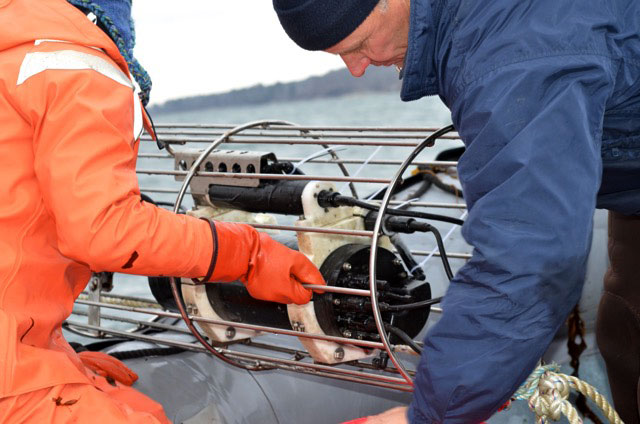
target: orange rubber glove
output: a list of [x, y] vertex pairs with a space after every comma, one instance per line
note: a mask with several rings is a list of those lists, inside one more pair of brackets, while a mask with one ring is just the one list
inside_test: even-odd
[[217, 241], [217, 251], [214, 255], [215, 265], [212, 276], [207, 280], [214, 282], [229, 282], [239, 280], [244, 283], [250, 295], [257, 299], [282, 303], [304, 304], [310, 301], [312, 297], [312, 291], [303, 287], [302, 283], [325, 285], [324, 279], [318, 270], [306, 256], [275, 241], [265, 233], [260, 233], [249, 225], [215, 221], [214, 225]]
[[78, 354], [83, 364], [88, 368], [97, 374], [106, 378], [109, 377], [127, 386], [131, 386], [138, 378], [138, 375], [120, 361], [112, 356], [101, 352], [83, 351]]
[[363, 417], [345, 422], [341, 423], [344, 424], [364, 424], [367, 422], [368, 418], [369, 417]]

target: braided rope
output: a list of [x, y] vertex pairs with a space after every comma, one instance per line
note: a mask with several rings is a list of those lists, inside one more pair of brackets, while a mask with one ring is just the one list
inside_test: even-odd
[[[158, 309], [162, 309], [162, 306], [153, 301], [149, 301], [129, 299], [125, 299], [118, 297], [114, 297], [104, 294], [100, 294], [100, 300], [102, 303], [132, 307], [141, 308]], [[83, 293], [78, 296], [78, 300], [91, 300], [88, 295]]]
[[524, 400], [528, 402], [530, 408], [536, 415], [537, 424], [543, 424], [550, 420], [557, 421], [564, 415], [569, 420], [570, 424], [582, 424], [582, 420], [577, 411], [568, 400], [571, 389], [579, 392], [593, 401], [602, 411], [611, 424], [624, 424], [617, 413], [609, 403], [594, 387], [575, 377], [559, 373], [559, 366], [553, 363], [552, 365], [538, 366], [513, 396], [513, 400]]
[[149, 100], [150, 93], [152, 86], [152, 82], [147, 72], [133, 56], [133, 48], [135, 45], [135, 32], [133, 20], [129, 19], [129, 23], [131, 34], [131, 44], [128, 46], [115, 23], [99, 5], [89, 0], [66, 0], [72, 4], [87, 9], [93, 13], [104, 27], [115, 44], [128, 65], [129, 70], [140, 87], [141, 92], [139, 94], [142, 103], [146, 106]]

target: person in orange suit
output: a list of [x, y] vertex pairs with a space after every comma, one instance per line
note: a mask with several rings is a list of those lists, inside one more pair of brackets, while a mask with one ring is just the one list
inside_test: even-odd
[[133, 29], [130, 16], [131, 0], [0, 0], [0, 169], [0, 253], [0, 423], [95, 422], [159, 423], [168, 421], [160, 405], [128, 386], [137, 376], [113, 358], [97, 353], [76, 354], [62, 335], [61, 324], [70, 315], [74, 301], [87, 284], [92, 271], [110, 271], [144, 275], [171, 275], [215, 281], [242, 280], [255, 298], [286, 303], [307, 303], [313, 294], [300, 283], [324, 284], [319, 271], [300, 253], [292, 251], [246, 225], [211, 222], [169, 212], [141, 200], [135, 169], [142, 125], [152, 132], [141, 103], [147, 103], [151, 86], [148, 76], [133, 57]]

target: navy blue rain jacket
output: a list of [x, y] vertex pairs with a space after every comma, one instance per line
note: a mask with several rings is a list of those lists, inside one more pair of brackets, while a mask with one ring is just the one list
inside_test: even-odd
[[409, 45], [405, 61], [402, 99], [406, 101], [437, 93], [451, 110], [453, 121], [467, 148], [457, 167], [470, 212], [462, 234], [473, 247], [473, 256], [452, 281], [444, 300], [442, 318], [427, 335], [408, 417], [412, 423], [477, 423], [487, 418], [502, 405], [530, 373], [580, 296], [591, 240], [594, 209], [599, 206], [626, 214], [640, 214], [640, 1], [631, 0], [412, 0]]

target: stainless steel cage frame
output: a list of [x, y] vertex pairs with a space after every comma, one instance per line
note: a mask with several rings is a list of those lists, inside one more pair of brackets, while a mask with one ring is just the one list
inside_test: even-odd
[[[363, 231], [266, 224], [253, 224], [255, 228], [295, 232], [315, 232], [370, 237], [372, 246], [369, 266], [371, 287], [365, 290], [321, 286], [324, 291], [370, 297], [381, 342], [308, 333], [265, 326], [204, 318], [188, 311], [178, 295], [179, 283], [173, 278], [171, 285], [180, 313], [163, 310], [154, 300], [102, 293], [100, 287], [90, 287], [77, 301], [76, 317], [88, 317], [87, 324], [75, 319], [66, 320], [65, 328], [89, 337], [121, 337], [202, 352], [208, 352], [233, 365], [256, 371], [275, 368], [318, 375], [403, 391], [411, 391], [414, 372], [407, 364], [415, 365], [416, 357], [403, 346], [391, 344], [384, 328], [375, 290], [376, 272], [376, 248], [383, 230], [382, 221], [384, 213], [389, 206], [403, 204], [416, 208], [436, 208], [446, 210], [466, 210], [463, 202], [431, 202], [411, 200], [404, 202], [392, 200], [391, 193], [410, 165], [428, 165], [442, 169], [453, 169], [458, 163], [453, 161], [419, 160], [420, 153], [435, 140], [460, 140], [451, 127], [440, 130], [433, 128], [338, 127], [300, 126], [284, 121], [257, 121], [242, 125], [161, 124], [156, 126], [156, 132], [167, 147], [167, 152], [155, 153], [141, 152], [140, 159], [173, 160], [174, 149], [183, 146], [209, 144], [188, 171], [154, 168], [138, 168], [137, 174], [151, 176], [185, 176], [179, 189], [160, 187], [141, 187], [142, 192], [176, 195], [173, 211], [178, 212], [188, 191], [189, 183], [194, 176], [222, 176], [236, 178], [329, 181], [348, 184], [352, 195], [357, 198], [355, 184], [372, 184], [390, 186], [379, 205], [381, 209], [373, 231]], [[330, 158], [305, 158], [293, 156], [279, 156], [280, 160], [321, 165], [337, 165], [341, 175], [303, 175], [235, 174], [197, 171], [209, 154], [223, 143], [236, 144], [320, 146], [326, 150]], [[281, 336], [313, 338], [379, 350], [386, 353], [392, 364], [375, 364], [367, 360], [331, 365], [313, 363], [308, 352], [299, 346], [254, 340], [228, 345], [213, 345], [199, 332], [194, 323], [209, 323], [253, 330]], [[339, 146], [402, 148], [412, 149], [405, 160], [341, 157], [337, 154]], [[364, 177], [357, 176], [361, 168], [375, 166], [398, 167], [392, 178]], [[135, 327], [128, 331], [102, 325], [101, 320], [131, 324]], [[447, 252], [450, 259], [466, 260], [471, 256], [468, 252]], [[440, 251], [414, 250], [410, 252], [417, 256], [439, 256]], [[150, 335], [135, 331], [144, 328], [163, 330], [162, 334]], [[183, 336], [192, 334], [198, 343], [168, 336], [174, 333]], [[126, 316], [101, 313], [109, 309], [135, 315]], [[346, 165], [361, 166], [354, 175], [350, 174]], [[153, 140], [145, 134], [140, 141], [148, 144]], [[432, 307], [432, 312], [441, 312], [440, 308]], [[168, 324], [161, 319], [176, 321]], [[150, 319], [135, 317], [142, 315]], [[255, 353], [256, 349], [265, 353]]]

